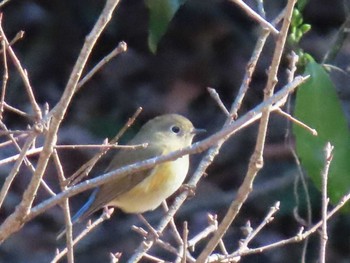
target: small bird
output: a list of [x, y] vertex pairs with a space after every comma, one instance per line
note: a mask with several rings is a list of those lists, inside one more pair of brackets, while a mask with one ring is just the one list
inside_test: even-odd
[[[189, 166], [189, 156], [185, 155], [175, 160], [162, 163], [146, 170], [119, 176], [112, 181], [104, 184], [94, 190], [90, 197], [83, 207], [73, 216], [72, 221], [73, 224], [86, 218], [96, 211], [106, 206], [111, 206], [116, 207], [127, 213], [142, 213], [157, 208], [162, 202], [176, 191], [182, 184], [187, 174]], [[206, 131], [202, 129], [195, 129], [192, 123], [186, 118], [177, 114], [165, 114], [152, 119], [142, 126], [140, 130], [133, 139], [128, 142], [128, 145], [135, 145], [147, 143], [147, 147], [133, 150], [119, 150], [114, 157], [106, 170], [108, 172], [130, 164], [138, 162], [158, 156], [164, 155], [191, 145], [193, 139], [196, 134]]]

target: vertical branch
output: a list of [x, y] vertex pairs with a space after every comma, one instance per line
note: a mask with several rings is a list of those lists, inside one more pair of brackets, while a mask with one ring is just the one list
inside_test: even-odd
[[2, 81], [3, 81], [2, 85], [0, 103], [0, 120], [2, 120], [3, 116], [4, 107], [6, 90], [8, 78], [8, 68], [7, 63], [6, 48], [6, 44], [4, 39], [1, 39], [1, 43], [3, 56], [3, 65], [4, 69]]
[[[306, 180], [306, 176], [301, 166], [301, 164], [296, 152], [292, 141], [291, 130], [291, 122], [289, 118], [286, 118], [287, 122], [287, 128], [285, 136], [285, 141], [292, 154], [296, 164], [298, 171], [297, 175], [294, 181], [294, 197], [296, 201], [296, 205], [294, 209], [294, 214], [295, 218], [302, 218], [298, 214], [298, 209], [300, 205], [299, 195], [298, 191], [299, 181], [300, 180], [302, 188], [305, 194], [305, 198], [307, 210], [306, 220], [308, 221], [304, 225], [310, 226], [312, 223], [312, 215], [311, 202], [308, 188]], [[289, 69], [287, 69], [288, 82], [293, 80], [297, 69], [297, 64], [299, 60], [299, 57], [293, 50], [289, 56]], [[301, 263], [306, 263], [306, 254], [309, 241], [310, 239], [306, 238], [303, 245], [301, 256]], [[286, 112], [291, 113], [291, 100], [288, 98], [286, 106]], [[305, 130], [309, 128], [304, 125]], [[313, 131], [317, 134], [315, 130]]]
[[328, 238], [327, 229], [327, 214], [329, 198], [328, 197], [327, 192], [328, 174], [330, 166], [333, 156], [332, 152], [333, 150], [333, 146], [328, 142], [325, 147], [324, 151], [325, 155], [325, 165], [324, 169], [321, 174], [322, 178], [322, 221], [320, 247], [320, 255], [319, 262], [321, 263], [325, 263], [326, 261], [326, 247]]
[[[69, 199], [65, 198], [62, 203], [66, 225], [66, 234], [67, 254], [67, 258], [69, 263], [74, 263], [73, 239], [72, 234], [72, 225], [70, 212], [69, 205]], [[64, 172], [58, 154], [56, 150], [54, 150], [53, 155], [53, 160], [58, 174], [58, 178], [60, 183], [61, 189], [64, 190], [66, 189], [66, 186], [64, 186], [65, 178]]]

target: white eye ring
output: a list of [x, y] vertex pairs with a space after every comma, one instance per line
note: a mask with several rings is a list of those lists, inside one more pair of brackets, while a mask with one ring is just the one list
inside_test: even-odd
[[173, 125], [175, 126], [171, 126], [171, 128], [170, 128], [173, 133], [178, 134], [181, 130], [179, 126]]

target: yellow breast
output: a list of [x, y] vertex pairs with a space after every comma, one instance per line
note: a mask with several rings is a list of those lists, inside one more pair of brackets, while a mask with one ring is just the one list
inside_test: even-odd
[[188, 171], [189, 163], [189, 156], [184, 156], [174, 161], [166, 162], [156, 166], [151, 170], [150, 175], [132, 189], [111, 202], [110, 204], [118, 207], [128, 213], [140, 213], [157, 208], [161, 203], [163, 201], [177, 190], [182, 184]]

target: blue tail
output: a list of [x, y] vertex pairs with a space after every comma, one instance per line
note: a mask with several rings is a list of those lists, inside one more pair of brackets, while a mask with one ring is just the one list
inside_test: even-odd
[[95, 200], [98, 189], [98, 188], [93, 191], [88, 200], [80, 209], [72, 218], [72, 224], [74, 224], [78, 222], [84, 215], [89, 209], [91, 205], [94, 201]]
[[[71, 218], [72, 224], [74, 224], [80, 221], [85, 216], [87, 216], [86, 212], [88, 211], [91, 205], [94, 201], [98, 190], [98, 188], [94, 190], [88, 200], [77, 213]], [[59, 239], [65, 234], [66, 230], [64, 227], [59, 233], [56, 238], [57, 240]]]

